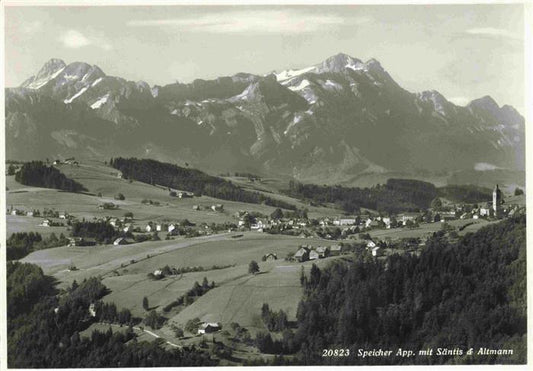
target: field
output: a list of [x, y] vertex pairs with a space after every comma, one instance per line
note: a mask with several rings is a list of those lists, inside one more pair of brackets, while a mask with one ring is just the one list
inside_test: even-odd
[[[175, 337], [173, 326], [183, 328], [188, 321], [197, 317], [202, 321], [218, 322], [227, 330], [235, 322], [247, 329], [252, 336], [264, 328], [260, 315], [263, 303], [268, 303], [271, 309], [285, 311], [290, 321], [295, 321], [297, 308], [303, 293], [300, 281], [301, 269], [308, 273], [313, 263], [322, 266], [345, 256], [333, 257], [302, 263], [286, 260], [287, 254], [296, 252], [300, 245], [329, 246], [343, 241], [336, 241], [243, 231], [225, 231], [192, 238], [178, 237], [119, 246], [58, 247], [34, 252], [21, 260], [41, 266], [44, 272], [56, 277], [59, 288], [65, 288], [92, 276], [99, 276], [110, 291], [102, 300], [115, 303], [118, 309], [128, 308], [135, 317], [144, 318], [147, 313], [142, 304], [144, 296], [148, 299], [150, 309], [164, 315], [168, 320], [161, 329], [143, 329], [141, 325], [134, 329], [140, 340], [152, 341], [158, 337], [165, 339], [170, 347], [200, 342], [203, 337], [188, 333], [182, 340]], [[158, 222], [188, 220], [198, 225], [202, 223], [238, 223], [237, 212], [243, 210], [269, 215], [276, 209], [270, 206], [218, 200], [206, 196], [182, 199], [170, 196], [168, 188], [122, 179], [117, 176], [117, 171], [100, 162], [81, 162], [80, 166], [62, 165], [58, 168], [69, 177], [81, 183], [89, 190], [85, 193], [72, 193], [20, 185], [12, 177], [7, 177], [7, 206], [23, 210], [50, 208], [89, 220], [109, 216], [121, 217], [127, 212], [134, 213], [134, 223], [142, 228], [149, 221]], [[308, 209], [310, 218], [335, 217], [342, 215], [341, 211], [332, 207], [315, 207], [278, 193], [288, 185], [283, 180], [267, 179], [251, 181], [244, 177], [225, 177], [244, 188]], [[375, 229], [368, 232], [374, 240], [395, 240], [407, 237], [419, 237], [423, 239], [442, 229], [444, 223], [421, 224], [418, 228]], [[69, 235], [67, 227], [40, 227], [41, 218], [7, 215], [7, 236], [15, 232], [34, 231], [46, 236], [52, 233]], [[216, 285], [188, 306], [177, 306], [165, 312], [163, 308], [188, 292], [196, 282], [201, 283], [205, 278]], [[460, 235], [476, 231], [492, 221], [467, 219], [448, 222]], [[148, 275], [166, 266], [179, 269], [184, 268], [201, 267], [202, 271], [184, 273], [156, 279]], [[96, 323], [82, 333], [88, 337], [93, 329], [120, 331], [126, 330], [115, 325]], [[235, 351], [242, 358], [258, 356], [257, 349], [240, 344]], [[120, 206], [118, 210], [101, 210], [97, 207], [105, 202], [112, 202]], [[248, 274], [248, 265], [253, 260], [258, 261], [260, 273]], [[508, 197], [508, 204], [524, 205], [525, 196]], [[262, 257], [268, 253], [275, 253], [279, 259], [263, 263]], [[219, 203], [224, 204], [224, 212], [214, 212], [209, 207]], [[143, 199], [158, 202], [159, 206], [142, 204]], [[126, 200], [118, 201], [113, 198], [118, 193], [124, 194]], [[396, 251], [384, 248], [386, 256]], [[193, 210], [193, 205], [200, 205], [201, 211]], [[165, 238], [166, 233], [161, 232], [160, 237]]]
[[[62, 192], [57, 190], [23, 186], [14, 181], [14, 176], [7, 177], [7, 205], [16, 208], [27, 211], [34, 209], [54, 208], [58, 211], [65, 211], [79, 218], [89, 219], [107, 216], [121, 217], [127, 212], [133, 212], [137, 224], [149, 221], [174, 221], [186, 219], [194, 223], [211, 223], [238, 222], [235, 213], [243, 210], [269, 215], [276, 209], [266, 205], [253, 204], [221, 200], [205, 196], [181, 199], [170, 196], [167, 188], [118, 178], [116, 170], [95, 161], [91, 161], [75, 166], [65, 164], [58, 166], [59, 170], [69, 177], [83, 184], [89, 191], [85, 193], [76, 193]], [[311, 214], [321, 214], [337, 215], [338, 211], [325, 208], [312, 208]], [[116, 210], [99, 210], [98, 206], [105, 202], [112, 202], [120, 207]], [[309, 207], [297, 200], [284, 196], [275, 196], [300, 207]], [[14, 223], [8, 223], [7, 228], [8, 235], [22, 229]], [[223, 204], [224, 208], [222, 212], [211, 211], [210, 207], [215, 204]], [[159, 202], [159, 206], [142, 204], [141, 200], [150, 200]], [[125, 197], [124, 201], [115, 200], [114, 196], [121, 192]], [[200, 211], [193, 210], [194, 205], [200, 206]]]

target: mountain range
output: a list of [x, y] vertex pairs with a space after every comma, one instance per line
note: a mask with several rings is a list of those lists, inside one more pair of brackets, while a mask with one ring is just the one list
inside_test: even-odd
[[211, 172], [241, 171], [290, 177], [302, 181], [320, 183], [349, 183], [370, 175], [404, 174], [419, 177], [441, 175], [445, 176], [487, 168], [523, 172], [525, 164], [525, 120], [512, 106], [500, 106], [489, 95], [475, 100], [463, 107], [455, 105], [435, 90], [413, 93], [403, 89], [375, 59], [363, 61], [341, 53], [331, 57], [319, 64], [296, 70], [287, 70], [262, 76], [246, 73], [209, 80], [196, 80], [189, 84], [173, 83], [163, 86], [152, 86], [142, 81], [135, 82], [107, 75], [97, 66], [81, 62], [67, 64], [59, 59], [52, 59], [17, 88], [6, 88], [6, 158], [16, 160], [75, 157], [89, 157], [104, 160], [114, 156], [152, 158], [181, 165], [185, 164]]

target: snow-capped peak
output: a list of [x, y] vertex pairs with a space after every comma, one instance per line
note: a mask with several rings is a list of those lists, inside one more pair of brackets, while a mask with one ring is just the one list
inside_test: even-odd
[[47, 84], [51, 80], [59, 75], [66, 67], [64, 60], [53, 58], [46, 62], [43, 66], [39, 71], [36, 76], [32, 77], [24, 82], [21, 86], [31, 89], [38, 89]]

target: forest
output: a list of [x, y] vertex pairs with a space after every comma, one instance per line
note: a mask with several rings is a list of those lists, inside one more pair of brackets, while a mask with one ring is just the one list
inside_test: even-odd
[[[134, 331], [130, 328], [124, 333], [102, 332], [94, 331], [90, 337], [81, 337], [80, 333], [91, 325], [94, 321], [105, 320], [119, 321], [126, 324], [136, 322], [126, 310], [117, 313], [114, 305], [101, 303], [99, 299], [108, 292], [106, 288], [97, 278], [91, 278], [79, 284], [75, 283], [67, 290], [60, 292], [55, 288], [55, 282], [52, 277], [44, 275], [40, 268], [31, 264], [15, 262], [7, 262], [7, 302], [8, 368], [42, 368], [121, 367], [206, 366], [215, 364], [208, 354], [195, 347], [178, 349], [170, 351], [163, 348], [159, 342], [136, 342]], [[97, 317], [92, 317], [88, 310], [91, 303], [95, 303]]]
[[192, 192], [196, 196], [204, 195], [225, 200], [259, 204], [263, 203], [270, 206], [279, 207], [290, 210], [296, 210], [295, 206], [286, 202], [274, 199], [259, 193], [245, 190], [231, 182], [218, 177], [212, 176], [195, 169], [191, 169], [180, 167], [174, 164], [164, 163], [149, 159], [123, 158], [111, 158], [110, 165], [121, 172], [124, 178], [135, 180], [154, 185], [159, 185], [185, 191]]
[[59, 238], [52, 232], [48, 238], [43, 238], [39, 233], [33, 232], [15, 232], [6, 241], [6, 260], [16, 260], [24, 257], [32, 252], [37, 250], [61, 246], [68, 244], [68, 239], [61, 232]]
[[437, 197], [444, 197], [456, 202], [474, 203], [491, 200], [491, 191], [475, 186], [456, 186], [450, 185], [439, 188], [430, 183], [417, 180], [405, 179], [394, 179], [390, 178], [384, 185], [379, 184], [368, 188], [364, 188], [305, 184], [293, 181], [289, 182], [289, 188], [283, 192], [292, 197], [311, 201], [318, 204], [327, 203], [335, 204], [348, 213], [358, 213], [362, 207], [388, 213], [396, 213], [426, 209], [430, 207], [431, 201]]
[[[461, 364], [494, 363], [517, 364], [526, 363], [526, 217], [522, 215], [484, 228], [475, 233], [469, 233], [456, 242], [450, 242], [443, 231], [436, 232], [427, 242], [427, 248], [419, 255], [391, 255], [383, 261], [367, 256], [350, 263], [337, 262], [321, 270], [314, 265], [309, 277], [304, 277], [306, 293], [297, 310], [298, 329], [294, 339], [298, 346], [299, 362], [303, 364]], [[360, 358], [356, 357], [322, 357], [322, 349], [329, 348], [370, 349], [375, 348], [400, 349], [421, 349], [442, 347], [467, 349], [472, 348], [513, 349], [513, 355], [501, 356], [452, 356], [403, 358], [393, 357]]]
[[428, 208], [431, 202], [437, 195], [437, 191], [434, 185], [430, 183], [415, 180], [399, 179], [389, 179], [385, 185], [378, 185], [368, 188], [359, 188], [351, 187], [304, 184], [293, 181], [289, 182], [289, 188], [284, 192], [288, 195], [296, 198], [308, 200], [317, 203], [330, 203], [335, 204], [346, 212], [353, 213], [358, 213], [360, 208], [368, 208], [382, 212], [395, 213], [406, 211], [416, 211], [422, 209]]
[[78, 192], [87, 191], [87, 189], [81, 184], [67, 177], [57, 169], [52, 166], [48, 166], [40, 161], [31, 161], [33, 162], [24, 163], [15, 175], [15, 180], [24, 185], [39, 187], [58, 189], [60, 190], [72, 192]]

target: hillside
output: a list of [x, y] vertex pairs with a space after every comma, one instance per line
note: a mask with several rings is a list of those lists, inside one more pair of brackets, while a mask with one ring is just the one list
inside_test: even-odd
[[[354, 263], [334, 264], [323, 270], [316, 270], [305, 298], [299, 307], [298, 314], [299, 329], [296, 337], [301, 342], [300, 357], [304, 364], [488, 364], [524, 364], [526, 360], [526, 233], [525, 214], [484, 228], [475, 233], [467, 234], [457, 242], [450, 241], [440, 232], [428, 240], [426, 249], [418, 256], [390, 256], [384, 261], [362, 260]], [[370, 349], [378, 344], [385, 349], [433, 349], [435, 356], [438, 348], [449, 348], [450, 352], [437, 357], [415, 353], [412, 357], [328, 358], [321, 357], [323, 344], [342, 344], [343, 349]], [[482, 349], [504, 349], [508, 352], [498, 355], [478, 351]], [[473, 356], [466, 353], [471, 347], [474, 351]]]
[[68, 63], [55, 59], [50, 61], [33, 77], [17, 88], [6, 89], [6, 158], [24, 160], [43, 158], [87, 157], [101, 160], [117, 156], [148, 157], [192, 167], [214, 172], [237, 171], [292, 177], [300, 181], [327, 184], [366, 182], [383, 174], [403, 173], [404, 177], [449, 178], [462, 171], [454, 183], [459, 183], [483, 164], [495, 169], [519, 172], [517, 184], [522, 184], [520, 172], [524, 170], [524, 118], [510, 106], [500, 106], [490, 97], [480, 98], [463, 107], [454, 105], [435, 90], [412, 93], [400, 87], [377, 60], [364, 61], [339, 53], [320, 63], [297, 71], [289, 70], [265, 76], [242, 74], [210, 80], [197, 80], [189, 84], [180, 83], [151, 87], [144, 82], [134, 82], [107, 75], [99, 68], [82, 62]]

